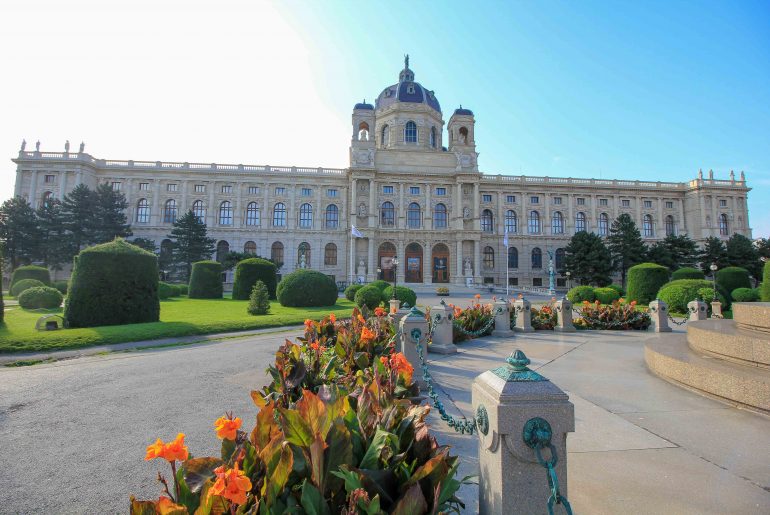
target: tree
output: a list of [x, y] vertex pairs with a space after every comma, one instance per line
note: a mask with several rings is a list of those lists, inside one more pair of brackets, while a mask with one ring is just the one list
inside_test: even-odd
[[665, 266], [672, 271], [685, 266], [689, 267], [697, 265], [699, 254], [697, 243], [686, 235], [669, 235], [665, 239], [655, 243], [649, 248], [647, 260]]
[[712, 263], [716, 264], [719, 269], [728, 266], [727, 251], [724, 243], [717, 237], [711, 236], [706, 239], [703, 249], [700, 255], [700, 267], [707, 276], [711, 274], [710, 267]]
[[592, 284], [600, 286], [605, 286], [611, 283], [611, 273], [613, 269], [611, 253], [599, 236], [581, 230], [573, 236], [565, 249], [564, 269], [570, 273], [572, 279], [583, 285]]
[[94, 242], [94, 237], [96, 220], [95, 213], [95, 206], [97, 202], [96, 196], [94, 192], [84, 184], [79, 184], [69, 193], [65, 195], [62, 204], [62, 212], [64, 223], [69, 235], [74, 254], [76, 254], [84, 247]]
[[746, 268], [755, 279], [760, 280], [762, 272], [759, 254], [749, 238], [740, 234], [735, 233], [729, 238], [726, 244], [727, 260], [731, 266]]
[[209, 259], [214, 251], [215, 247], [215, 240], [207, 237], [207, 229], [206, 224], [202, 222], [194, 215], [192, 211], [188, 211], [185, 215], [175, 221], [171, 233], [168, 237], [172, 240], [172, 263], [177, 268], [182, 279], [188, 281], [191, 273], [192, 263]]
[[31, 263], [39, 253], [40, 243], [40, 231], [34, 210], [27, 200], [22, 197], [18, 196], [7, 200], [0, 207], [0, 243], [2, 243], [4, 256], [9, 260], [12, 270], [21, 265]]
[[143, 249], [153, 253], [157, 253], [157, 248], [155, 244], [154, 240], [146, 238], [138, 237], [128, 242]]
[[61, 270], [64, 263], [70, 262], [75, 252], [66, 228], [61, 203], [58, 199], [49, 199], [41, 204], [36, 213], [40, 235], [38, 254], [38, 258], [51, 268], [55, 270]]
[[770, 259], [770, 238], [760, 238], [754, 241], [754, 245], [759, 257], [762, 258]]
[[628, 214], [624, 213], [614, 220], [610, 229], [610, 234], [607, 238], [607, 245], [611, 254], [612, 260], [612, 266], [621, 273], [621, 283], [625, 287], [627, 270], [632, 266], [646, 261], [647, 248], [641, 237], [640, 231], [632, 219]]
[[117, 236], [123, 238], [132, 235], [130, 224], [127, 223], [127, 218], [125, 212], [128, 206], [125, 195], [119, 191], [115, 191], [108, 182], [98, 185], [94, 193], [96, 201], [93, 210], [94, 223], [92, 239], [94, 243], [101, 243], [114, 240]]

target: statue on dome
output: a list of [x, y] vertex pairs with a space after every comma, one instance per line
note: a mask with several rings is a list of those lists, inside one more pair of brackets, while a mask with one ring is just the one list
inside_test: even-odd
[[26, 142], [27, 143], [25, 139], [24, 138], [21, 144], [21, 149], [20, 149], [22, 152], [25, 151], [26, 146]]
[[409, 67], [409, 55], [407, 54], [405, 54], [404, 59], [405, 65], [405, 69], [408, 69]]
[[36, 152], [39, 152], [40, 150], [40, 144], [41, 144], [39, 140], [37, 140], [36, 145]]
[[79, 149], [79, 153], [84, 153], [84, 149], [85, 145], [84, 142], [81, 142]]

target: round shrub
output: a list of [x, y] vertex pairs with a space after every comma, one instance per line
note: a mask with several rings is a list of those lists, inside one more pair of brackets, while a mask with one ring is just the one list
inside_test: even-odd
[[624, 289], [621, 285], [615, 284], [611, 284], [607, 287], [614, 290], [618, 293], [620, 297], [623, 297], [626, 293]]
[[627, 295], [627, 300], [632, 301], [636, 301], [640, 304], [646, 304], [655, 299], [657, 293], [663, 285], [667, 283], [669, 279], [669, 271], [666, 267], [653, 263], [642, 263], [632, 267], [628, 270]]
[[602, 288], [594, 288], [595, 299], [599, 301], [602, 304], [612, 304], [612, 302], [619, 300], [621, 295], [613, 288], [607, 287]]
[[67, 293], [68, 285], [68, 281], [66, 280], [58, 280], [53, 282], [52, 286], [58, 290], [58, 291], [64, 295], [68, 294]]
[[758, 289], [746, 288], [737, 288], [731, 292], [732, 302], [755, 302], [759, 301], [760, 297]]
[[770, 259], [765, 264], [763, 270], [763, 280], [760, 289], [760, 297], [761, 301], [766, 302], [770, 302]]
[[174, 284], [174, 285], [178, 291], [178, 295], [176, 296], [188, 295], [188, 285], [185, 283], [177, 283], [179, 284]]
[[722, 287], [725, 291], [730, 292], [738, 288], [751, 288], [751, 283], [748, 270], [740, 267], [726, 267], [716, 272], [716, 281], [718, 286]]
[[336, 283], [328, 276], [315, 270], [299, 269], [283, 277], [276, 290], [277, 299], [282, 306], [293, 307], [308, 307], [331, 306], [336, 303], [338, 293]]
[[[709, 290], [710, 300], [713, 295], [713, 283], [707, 280], [687, 279], [682, 279], [668, 282], [661, 288], [657, 294], [657, 298], [664, 301], [667, 305], [670, 312], [677, 313], [687, 313], [687, 304], [691, 301], [705, 297], [706, 292], [701, 293], [700, 290]], [[723, 311], [729, 307], [729, 300], [722, 290], [718, 288], [717, 297], [722, 304]]]
[[388, 287], [391, 285], [388, 281], [380, 280], [376, 280], [369, 284], [369, 286], [373, 286], [377, 288], [382, 292]]
[[202, 261], [193, 263], [188, 292], [188, 297], [202, 299], [222, 298], [223, 290], [222, 278], [223, 268], [222, 264], [216, 261]]
[[676, 270], [672, 273], [671, 278], [672, 280], [687, 279], [705, 279], [705, 275], [703, 271], [699, 269], [690, 267], [684, 267]]
[[345, 297], [350, 301], [353, 302], [355, 301], [355, 296], [357, 291], [358, 291], [365, 286], [361, 284], [352, 284], [346, 288], [344, 292]]
[[175, 291], [175, 286], [171, 284], [165, 282], [159, 281], [158, 284], [158, 297], [160, 300], [164, 300], [174, 296]]
[[154, 254], [120, 239], [85, 249], [76, 256], [64, 310], [64, 317], [70, 327], [86, 327], [151, 322], [159, 321], [160, 306], [158, 296], [158, 269], [157, 258]]
[[56, 289], [51, 287], [41, 286], [27, 289], [22, 292], [18, 299], [20, 306], [25, 309], [37, 309], [42, 308], [47, 309], [51, 309], [60, 307], [63, 300], [63, 295]]
[[[416, 304], [417, 296], [414, 290], [407, 287], [397, 286], [396, 289], [396, 298], [400, 301], [399, 308], [406, 304], [410, 307], [414, 307]], [[382, 293], [382, 299], [386, 304], [393, 297], [393, 286], [388, 286]]]
[[261, 280], [265, 285], [271, 298], [276, 298], [276, 293], [277, 269], [273, 262], [260, 258], [249, 258], [238, 262], [236, 267], [233, 287], [232, 298], [238, 300], [244, 300], [249, 299], [254, 286], [257, 280]]
[[574, 287], [568, 291], [567, 296], [568, 300], [574, 304], [580, 304], [584, 302], [584, 301], [593, 302], [595, 299], [594, 287], [583, 285]]
[[29, 288], [46, 286], [44, 283], [36, 279], [23, 279], [18, 281], [11, 287], [10, 292], [11, 295], [18, 298], [19, 295], [24, 291]]
[[358, 289], [354, 296], [354, 301], [357, 306], [361, 307], [365, 306], [371, 310], [372, 310], [379, 306], [382, 301], [383, 293], [375, 286], [369, 285]]
[[19, 267], [13, 272], [10, 285], [12, 287], [17, 282], [24, 279], [34, 279], [39, 281], [46, 286], [50, 286], [51, 284], [50, 274], [47, 268], [39, 266], [30, 265]]

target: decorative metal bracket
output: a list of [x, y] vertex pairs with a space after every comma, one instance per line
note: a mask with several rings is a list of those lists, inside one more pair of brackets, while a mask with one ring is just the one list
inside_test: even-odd
[[550, 425], [545, 419], [539, 417], [535, 417], [528, 420], [525, 424], [522, 433], [523, 440], [527, 446], [533, 449], [544, 447], [551, 443], [552, 433], [552, 429]]
[[489, 423], [488, 414], [486, 409], [483, 405], [479, 405], [476, 411], [476, 424], [478, 429], [483, 435], [487, 435], [489, 431]]
[[549, 380], [536, 372], [529, 369], [530, 360], [526, 356], [521, 350], [516, 350], [513, 354], [506, 359], [507, 365], [492, 370], [490, 371], [507, 382], [532, 381], [545, 381]]

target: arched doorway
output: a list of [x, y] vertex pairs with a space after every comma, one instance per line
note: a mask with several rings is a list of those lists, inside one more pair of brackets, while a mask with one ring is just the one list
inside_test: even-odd
[[432, 250], [432, 260], [433, 270], [432, 279], [433, 283], [449, 283], [449, 273], [450, 269], [449, 264], [449, 250], [447, 246], [443, 244], [436, 244]]
[[391, 282], [394, 282], [395, 274], [395, 268], [393, 264], [393, 259], [396, 255], [396, 246], [389, 242], [384, 242], [379, 246], [378, 253], [378, 267], [380, 268], [379, 279]]
[[418, 243], [411, 243], [406, 247], [405, 256], [406, 261], [405, 282], [412, 283], [419, 283], [423, 282], [423, 278], [422, 274], [423, 270], [423, 249]]

